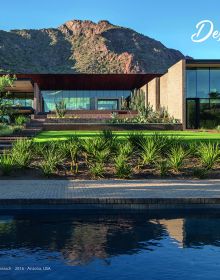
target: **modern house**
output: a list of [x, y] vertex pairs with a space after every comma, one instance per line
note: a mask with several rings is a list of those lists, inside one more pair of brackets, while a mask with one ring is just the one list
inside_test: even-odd
[[104, 110], [115, 111], [123, 109], [123, 101], [132, 95], [138, 94], [142, 94], [145, 107], [149, 104], [156, 110], [160, 108], [165, 108], [171, 116], [178, 120], [183, 124], [183, 128], [194, 129], [194, 128], [207, 127], [213, 128], [220, 124], [220, 60], [198, 60], [189, 59], [180, 61], [168, 69], [166, 73], [162, 75], [158, 74], [16, 74], [17, 80], [14, 84], [13, 88], [9, 88], [15, 106], [20, 105], [20, 106], [34, 109], [35, 114], [48, 113], [55, 110], [55, 104], [61, 100], [65, 102], [67, 110], [82, 111], [95, 110], [93, 111]]

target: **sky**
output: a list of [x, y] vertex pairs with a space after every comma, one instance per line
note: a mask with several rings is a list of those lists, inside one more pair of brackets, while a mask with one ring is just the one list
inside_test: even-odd
[[[1, 1], [0, 29], [7, 31], [14, 29], [36, 29], [52, 27], [56, 28], [67, 21], [72, 19], [89, 20], [96, 22], [100, 20], [108, 20], [113, 24], [131, 28], [138, 32], [160, 41], [167, 47], [180, 50], [184, 55], [188, 55], [194, 58], [205, 58], [209, 59], [214, 58], [220, 58], [220, 32], [220, 6], [220, 0], [211, 0], [207, 1], [201, 0], [185, 0], [181, 1], [167, 0], [89, 0], [19, 0]], [[208, 20], [198, 36], [194, 36], [194, 40], [204, 40], [201, 42], [193, 42], [191, 36], [200, 30], [195, 28], [197, 24], [204, 20]], [[201, 22], [199, 28], [203, 27]], [[214, 31], [214, 38], [212, 37]]]

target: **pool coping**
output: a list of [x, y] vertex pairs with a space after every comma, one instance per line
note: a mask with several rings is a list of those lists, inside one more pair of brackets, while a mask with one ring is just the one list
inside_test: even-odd
[[9, 209], [29, 209], [78, 210], [104, 209], [121, 210], [159, 209], [190, 209], [195, 208], [199, 209], [204, 208], [220, 208], [220, 180], [174, 180], [164, 179], [162, 180], [100, 180], [96, 181], [84, 180], [25, 180], [6, 180], [0, 181], [0, 210]]

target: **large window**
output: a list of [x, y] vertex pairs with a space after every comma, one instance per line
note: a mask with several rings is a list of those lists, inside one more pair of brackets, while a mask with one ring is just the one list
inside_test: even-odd
[[114, 99], [120, 100], [121, 98], [125, 98], [130, 96], [130, 91], [122, 91], [124, 90], [116, 91], [113, 90], [109, 91], [77, 91], [79, 90], [72, 91], [61, 90], [57, 91], [42, 91], [44, 110], [46, 112], [55, 111], [55, 104], [61, 100], [65, 100], [64, 101], [68, 110], [90, 110], [99, 109], [102, 107], [110, 110], [114, 109], [116, 105], [112, 103], [98, 103], [97, 100]]
[[204, 98], [205, 98], [209, 96], [209, 90], [210, 86], [209, 81], [209, 69], [197, 69], [197, 96], [195, 97]]
[[210, 97], [220, 97], [220, 69], [210, 69]]
[[186, 117], [187, 128], [214, 128], [220, 125], [220, 68], [199, 68], [197, 69], [187, 69], [186, 76], [186, 95], [187, 99], [186, 104], [187, 104], [186, 113], [187, 119]]
[[197, 74], [195, 69], [191, 69], [187, 70], [187, 72], [186, 86], [187, 92], [187, 98], [194, 97], [196, 97], [196, 76]]
[[33, 94], [31, 93], [22, 93], [18, 92], [20, 93], [13, 93], [9, 94], [8, 98], [6, 100], [14, 107], [32, 107], [33, 109]]
[[220, 69], [218, 68], [199, 68], [197, 69], [187, 69], [186, 74], [186, 97], [189, 98], [216, 98], [220, 97]]
[[220, 98], [196, 98], [192, 99], [187, 99], [187, 115], [186, 113], [187, 119], [187, 128], [193, 129], [194, 128], [202, 128], [211, 129], [216, 128], [219, 124], [220, 126]]

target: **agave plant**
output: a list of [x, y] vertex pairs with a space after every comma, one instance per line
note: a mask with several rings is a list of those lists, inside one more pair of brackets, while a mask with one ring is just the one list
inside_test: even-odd
[[183, 166], [183, 164], [184, 160], [187, 155], [186, 151], [184, 149], [180, 144], [179, 146], [175, 146], [172, 148], [171, 149], [169, 154], [168, 155], [168, 159], [169, 165], [174, 171], [179, 172], [181, 167]]
[[10, 175], [14, 167], [14, 161], [10, 153], [9, 152], [4, 150], [3, 153], [0, 158], [0, 168], [2, 172], [3, 175]]
[[200, 145], [198, 147], [198, 154], [200, 159], [203, 166], [208, 170], [212, 169], [217, 162], [219, 161], [220, 157], [220, 152], [219, 143], [213, 143], [209, 142], [207, 143], [200, 143]]
[[32, 157], [32, 141], [24, 139], [20, 139], [22, 140], [17, 140], [13, 145], [11, 153], [11, 155], [13, 159], [16, 166], [20, 168], [28, 167], [30, 164]]

